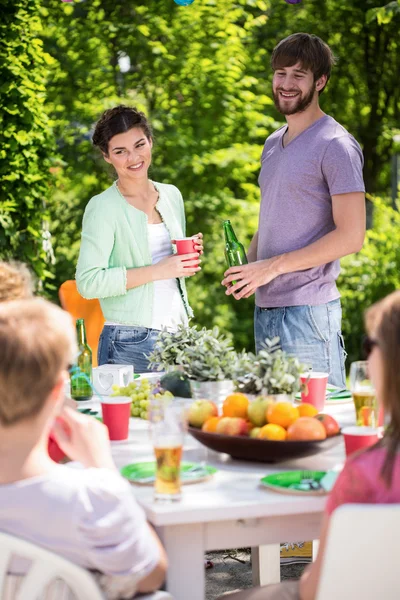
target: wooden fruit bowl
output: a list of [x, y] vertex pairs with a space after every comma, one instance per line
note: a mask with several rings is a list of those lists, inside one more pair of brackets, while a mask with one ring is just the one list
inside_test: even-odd
[[343, 439], [341, 433], [323, 440], [301, 441], [275, 441], [265, 440], [241, 436], [233, 436], [204, 432], [200, 429], [189, 427], [188, 430], [194, 438], [207, 447], [215, 451], [225, 453], [236, 459], [272, 463], [294, 458], [303, 457], [319, 453], [331, 448]]

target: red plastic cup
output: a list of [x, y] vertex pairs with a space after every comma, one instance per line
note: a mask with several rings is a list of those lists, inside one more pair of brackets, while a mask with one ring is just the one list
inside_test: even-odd
[[119, 396], [114, 397], [110, 396], [103, 396], [101, 403], [103, 419], [103, 422], [107, 427], [109, 431], [109, 437], [111, 441], [116, 441], [125, 440], [128, 438], [131, 401], [131, 397]]
[[346, 456], [348, 457], [353, 453], [373, 445], [378, 441], [379, 437], [378, 429], [372, 427], [362, 426], [352, 426], [341, 429], [345, 442]]
[[197, 241], [196, 238], [190, 237], [191, 238], [186, 238], [176, 239], [175, 242], [177, 249], [177, 254], [179, 255], [183, 255], [196, 252], [195, 245]]
[[310, 372], [302, 374], [300, 378], [303, 386], [305, 387], [301, 393], [301, 402], [312, 404], [319, 412], [324, 410], [325, 403], [326, 391], [328, 379], [328, 373], [310, 371]]
[[48, 452], [49, 456], [53, 461], [58, 463], [59, 462], [66, 457], [65, 453], [63, 452], [51, 434], [49, 435], [48, 444]]

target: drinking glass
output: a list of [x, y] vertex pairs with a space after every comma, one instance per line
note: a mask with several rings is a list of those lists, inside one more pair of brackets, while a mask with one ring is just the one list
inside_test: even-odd
[[351, 364], [350, 373], [350, 388], [352, 395], [356, 413], [356, 424], [360, 426], [378, 427], [378, 410], [375, 389], [370, 379], [367, 361], [356, 361]]
[[181, 499], [181, 478], [180, 474], [183, 444], [185, 432], [187, 428], [186, 411], [184, 403], [154, 390], [150, 399], [149, 410], [149, 417], [152, 442], [156, 460], [155, 500], [162, 501], [176, 501]]

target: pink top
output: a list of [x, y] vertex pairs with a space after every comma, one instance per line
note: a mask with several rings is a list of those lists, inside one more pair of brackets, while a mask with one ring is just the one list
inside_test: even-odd
[[339, 505], [350, 503], [383, 504], [400, 503], [400, 454], [397, 455], [394, 462], [392, 480], [392, 485], [388, 488], [380, 475], [386, 455], [386, 448], [378, 448], [374, 450], [365, 451], [358, 455], [347, 460], [343, 470], [339, 476], [328, 498], [326, 506], [326, 512], [330, 515]]

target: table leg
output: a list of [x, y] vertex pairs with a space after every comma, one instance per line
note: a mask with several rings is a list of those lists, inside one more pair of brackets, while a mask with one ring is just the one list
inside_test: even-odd
[[318, 553], [319, 547], [319, 540], [313, 540], [312, 543], [312, 560], [315, 561]]
[[257, 586], [261, 584], [261, 586], [280, 582], [280, 544], [270, 544], [252, 548], [252, 563], [253, 585]]
[[204, 531], [201, 524], [189, 524], [185, 525], [167, 526], [156, 529], [162, 541], [168, 557], [168, 570], [167, 575], [166, 590], [173, 596], [174, 600], [204, 600], [205, 596], [204, 536]]

